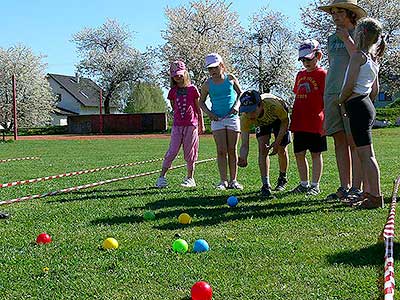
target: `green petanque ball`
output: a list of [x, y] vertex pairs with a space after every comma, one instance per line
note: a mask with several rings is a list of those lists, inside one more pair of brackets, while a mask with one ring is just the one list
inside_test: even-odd
[[174, 251], [174, 252], [181, 253], [186, 253], [188, 250], [188, 245], [186, 241], [182, 239], [178, 239], [173, 242], [172, 247]]
[[145, 211], [143, 217], [146, 220], [154, 220], [155, 218], [155, 213], [152, 211]]

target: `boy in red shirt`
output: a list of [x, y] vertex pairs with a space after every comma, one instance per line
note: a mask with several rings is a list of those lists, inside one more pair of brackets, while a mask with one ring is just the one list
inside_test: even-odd
[[[297, 74], [293, 91], [296, 95], [292, 113], [290, 129], [293, 133], [293, 146], [300, 179], [300, 184], [291, 192], [295, 193], [305, 193], [308, 195], [316, 195], [320, 193], [319, 183], [322, 174], [323, 166], [322, 152], [327, 151], [327, 142], [323, 132], [324, 112], [324, 105], [323, 98], [327, 71], [317, 65], [322, 56], [319, 42], [311, 38], [311, 40], [306, 40], [299, 46], [299, 60], [303, 63], [304, 69]], [[307, 149], [310, 151], [312, 159], [312, 174], [311, 185], [309, 182], [309, 169], [306, 154]]]

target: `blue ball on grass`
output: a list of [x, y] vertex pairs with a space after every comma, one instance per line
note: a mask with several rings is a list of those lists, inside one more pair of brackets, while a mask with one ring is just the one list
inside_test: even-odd
[[209, 244], [203, 239], [199, 239], [194, 242], [193, 251], [195, 253], [205, 252], [209, 250]]
[[238, 201], [237, 197], [233, 196], [230, 196], [229, 198], [228, 196], [227, 203], [230, 207], [235, 207], [238, 203]]

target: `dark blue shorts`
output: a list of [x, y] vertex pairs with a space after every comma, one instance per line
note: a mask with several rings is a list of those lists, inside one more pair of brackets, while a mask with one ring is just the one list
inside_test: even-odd
[[[281, 123], [282, 122], [278, 119], [269, 125], [256, 127], [255, 129], [256, 135], [257, 138], [262, 136], [274, 134], [275, 139], [279, 133]], [[287, 131], [281, 141], [280, 146], [286, 146], [291, 143], [290, 131]]]
[[293, 135], [293, 143], [294, 153], [297, 153], [308, 150], [313, 153], [317, 153], [327, 151], [327, 143], [326, 136], [320, 136], [322, 135], [316, 133], [302, 132], [294, 132]]

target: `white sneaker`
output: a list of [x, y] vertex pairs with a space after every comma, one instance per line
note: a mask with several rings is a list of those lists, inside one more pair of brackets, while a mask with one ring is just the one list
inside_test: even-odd
[[164, 188], [168, 186], [167, 179], [164, 177], [160, 177], [157, 179], [156, 186], [158, 188]]
[[243, 190], [243, 186], [235, 180], [234, 180], [230, 182], [228, 186], [229, 189], [234, 189]]
[[190, 178], [186, 177], [185, 178], [181, 184], [182, 187], [188, 187], [188, 188], [192, 187], [196, 187], [196, 184], [194, 178]]
[[228, 186], [228, 185], [227, 181], [221, 181], [220, 183], [216, 185], [216, 189], [219, 190], [226, 190]]

